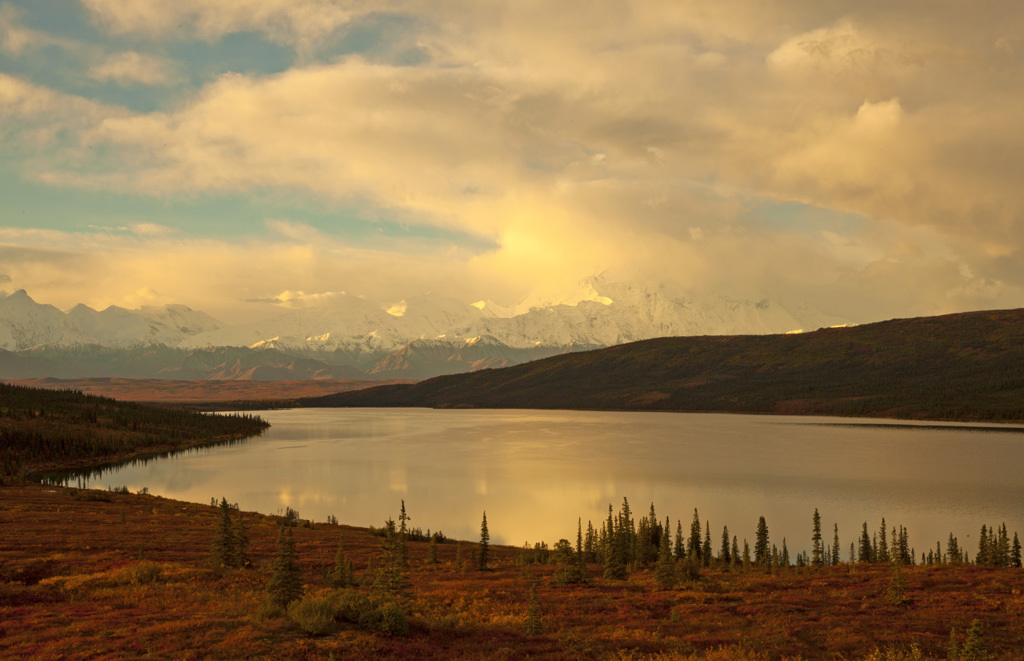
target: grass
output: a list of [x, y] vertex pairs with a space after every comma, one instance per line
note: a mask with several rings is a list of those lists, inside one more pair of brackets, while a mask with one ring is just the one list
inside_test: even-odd
[[[1018, 659], [1024, 646], [1024, 571], [967, 566], [903, 568], [904, 600], [897, 605], [887, 595], [893, 572], [886, 566], [842, 565], [819, 570], [789, 569], [775, 574], [711, 571], [672, 590], [657, 590], [652, 571], [635, 572], [627, 581], [603, 580], [600, 566], [591, 564], [589, 586], [562, 586], [554, 581], [554, 565], [518, 565], [516, 548], [491, 547], [494, 570], [483, 572], [455, 568], [455, 544], [440, 544], [438, 565], [427, 565], [427, 543], [410, 542], [410, 589], [402, 604], [409, 625], [406, 635], [391, 635], [349, 622], [329, 622], [307, 613], [306, 630], [289, 618], [267, 613], [264, 592], [274, 554], [280, 518], [245, 512], [255, 566], [254, 570], [213, 570], [208, 551], [219, 514], [216, 508], [145, 495], [112, 493], [109, 502], [82, 498], [77, 490], [24, 485], [0, 490], [0, 658], [307, 659], [382, 658], [697, 659], [757, 661], [771, 659], [866, 659], [878, 648], [877, 659], [908, 659], [915, 644], [922, 659], [944, 659], [951, 627], [965, 633], [975, 617], [983, 623], [986, 646], [994, 659]], [[362, 584], [354, 590], [371, 597], [367, 567], [379, 554], [380, 539], [365, 529], [319, 523], [293, 529], [307, 595], [330, 598], [324, 575], [332, 565], [340, 533]], [[540, 634], [526, 634], [532, 586], [540, 608]]]

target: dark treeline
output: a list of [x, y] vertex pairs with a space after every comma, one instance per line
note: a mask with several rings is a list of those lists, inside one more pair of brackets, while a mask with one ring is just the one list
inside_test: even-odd
[[617, 514], [610, 504], [607, 518], [596, 526], [590, 521], [585, 528], [579, 521], [575, 549], [568, 539], [563, 538], [550, 549], [545, 542], [525, 547], [519, 557], [522, 563], [557, 563], [561, 569], [556, 575], [570, 582], [584, 581], [585, 573], [572, 571], [572, 567], [595, 563], [604, 565], [604, 578], [624, 579], [634, 571], [653, 569], [658, 584], [669, 585], [683, 578], [696, 579], [702, 569], [771, 571], [793, 567], [815, 567], [859, 563], [887, 563], [895, 565], [958, 565], [971, 563], [983, 566], [1017, 568], [1022, 567], [1021, 546], [1017, 532], [1010, 535], [1004, 523], [999, 528], [982, 525], [977, 550], [973, 558], [951, 533], [944, 547], [938, 541], [935, 547], [918, 554], [910, 545], [909, 532], [901, 525], [888, 527], [884, 517], [878, 529], [871, 531], [865, 521], [855, 540], [844, 548], [837, 524], [833, 524], [830, 531], [823, 531], [820, 515], [816, 508], [810, 519], [810, 553], [803, 549], [792, 556], [792, 547], [804, 547], [806, 540], [773, 541], [764, 515], [759, 518], [752, 538], [740, 537], [723, 525], [720, 535], [712, 532], [710, 522], [702, 522], [696, 508], [687, 527], [678, 519], [673, 529], [670, 518], [660, 520], [652, 503], [648, 514], [637, 519], [625, 497]]
[[[710, 522], [701, 521], [697, 508], [687, 528], [677, 519], [674, 531], [669, 517], [661, 522], [652, 503], [648, 515], [636, 518], [625, 497], [617, 514], [609, 504], [608, 518], [597, 527], [578, 520], [575, 545], [563, 537], [550, 549], [545, 542], [522, 548], [512, 559], [532, 585], [524, 632], [531, 637], [540, 633], [540, 611], [536, 596], [537, 578], [530, 565], [556, 565], [548, 582], [555, 585], [590, 584], [595, 578], [592, 565], [603, 564], [603, 580], [627, 580], [632, 572], [647, 572], [656, 590], [670, 590], [688, 581], [699, 581], [704, 570], [778, 572], [794, 566], [812, 569], [841, 564], [852, 570], [855, 563], [887, 563], [893, 570], [884, 598], [897, 605], [908, 603], [900, 566], [918, 564], [905, 527], [887, 525], [884, 517], [878, 530], [870, 534], [866, 522], [844, 561], [837, 523], [833, 524], [831, 541], [823, 533], [821, 517], [816, 508], [810, 520], [811, 552], [801, 551], [792, 559], [786, 539], [773, 544], [765, 517], [759, 517], [751, 544], [723, 527], [720, 537], [712, 535]], [[325, 635], [353, 626], [399, 636], [409, 632], [407, 617], [413, 595], [409, 541], [429, 541], [423, 566], [439, 566], [438, 544], [446, 540], [441, 533], [414, 533], [403, 499], [398, 520], [389, 517], [381, 528], [370, 528], [380, 538], [379, 553], [357, 574], [346, 550], [344, 536], [340, 535], [333, 565], [324, 569], [324, 583], [328, 589], [308, 593], [302, 581], [301, 559], [297, 553], [290, 528], [314, 525], [289, 508], [280, 519], [277, 550], [265, 589], [264, 617], [286, 617], [309, 634]], [[256, 569], [259, 565], [248, 555], [249, 539], [241, 513], [223, 497], [209, 557], [217, 569]], [[983, 526], [975, 564], [1010, 568], [1021, 568], [1021, 549], [1016, 532], [1011, 541], [1005, 524], [996, 529]], [[457, 572], [494, 570], [487, 517], [483, 512], [478, 543], [456, 542], [455, 555], [446, 566]], [[921, 554], [922, 564], [963, 565], [971, 560], [951, 534], [945, 552], [940, 548]], [[949, 659], [987, 659], [987, 656], [964, 656], [955, 629], [950, 634]], [[980, 622], [975, 619], [963, 650], [980, 641]], [[327, 523], [338, 524], [332, 514]]]
[[269, 425], [258, 417], [246, 415], [209, 415], [179, 409], [119, 401], [68, 390], [52, 390], [29, 388], [0, 383], [0, 475], [15, 476], [34, 471], [73, 469], [128, 457], [144, 452], [183, 448], [261, 433]]

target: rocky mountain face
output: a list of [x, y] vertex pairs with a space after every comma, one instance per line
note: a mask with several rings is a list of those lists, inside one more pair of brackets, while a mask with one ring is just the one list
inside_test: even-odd
[[642, 285], [595, 276], [556, 296], [530, 298], [513, 307], [503, 307], [487, 300], [472, 304], [430, 293], [414, 296], [387, 308], [355, 295], [339, 295], [320, 305], [290, 310], [258, 322], [229, 326], [200, 311], [181, 305], [130, 310], [113, 306], [99, 312], [81, 304], [66, 312], [34, 301], [22, 290], [0, 298], [0, 378], [120, 376], [127, 378], [222, 379], [266, 379], [422, 378], [512, 365], [560, 354], [664, 336], [762, 334], [814, 329], [846, 323], [808, 306], [710, 294], [695, 295], [660, 285]]

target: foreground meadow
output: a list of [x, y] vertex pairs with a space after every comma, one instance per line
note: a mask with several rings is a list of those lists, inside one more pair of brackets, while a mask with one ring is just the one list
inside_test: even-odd
[[[490, 571], [478, 571], [472, 563], [476, 542], [437, 544], [437, 564], [429, 564], [429, 543], [409, 542], [408, 586], [398, 597], [407, 629], [401, 634], [334, 620], [318, 636], [307, 632], [292, 618], [267, 606], [267, 592], [283, 517], [236, 512], [248, 528], [251, 569], [213, 568], [211, 547], [221, 515], [219, 508], [150, 496], [21, 484], [0, 488], [0, 658], [307, 659], [351, 658], [504, 659], [946, 659], [953, 628], [960, 648], [974, 619], [979, 621], [985, 655], [956, 658], [1020, 659], [1024, 645], [1024, 572], [1017, 569], [958, 566], [902, 567], [899, 593], [893, 598], [894, 569], [886, 565], [842, 564], [830, 567], [740, 571], [704, 569], [670, 589], [658, 588], [654, 571], [636, 571], [626, 581], [604, 579], [601, 565], [587, 565], [589, 584], [564, 584], [557, 563], [525, 564], [530, 554], [512, 547], [490, 547]], [[341, 538], [357, 584], [342, 591], [374, 598], [373, 578], [380, 566], [382, 538], [369, 530], [317, 522], [291, 527], [306, 600], [326, 599], [340, 591], [326, 588]]]

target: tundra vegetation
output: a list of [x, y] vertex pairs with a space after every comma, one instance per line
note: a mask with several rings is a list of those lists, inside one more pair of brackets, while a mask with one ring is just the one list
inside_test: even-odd
[[[400, 501], [397, 518], [370, 529], [307, 520], [290, 507], [280, 517], [255, 514], [215, 496], [209, 505], [178, 502], [121, 488], [95, 492], [9, 478], [0, 487], [0, 658], [351, 659], [377, 658], [616, 659], [755, 661], [808, 659], [893, 661], [952, 659], [963, 661], [1019, 659], [1024, 645], [1024, 575], [1018, 534], [999, 522], [986, 522], [969, 544], [953, 536], [914, 548], [909, 530], [885, 519], [843, 532], [833, 523], [831, 544], [825, 542], [822, 512], [808, 512], [806, 540], [779, 540], [771, 535], [770, 512], [744, 521], [702, 521], [700, 514], [661, 518], [652, 502], [646, 515], [635, 514], [627, 498], [598, 522], [578, 520], [575, 537], [514, 547], [499, 545], [501, 522], [482, 515], [479, 540], [457, 540], [409, 524], [415, 515]], [[94, 465], [116, 455], [149, 451], [145, 441], [95, 454], [89, 445], [46, 444], [44, 453], [22, 448], [25, 412], [10, 402], [24, 401], [38, 408], [33, 420], [89, 420], [88, 407], [69, 414], [82, 396], [65, 392], [43, 409], [34, 397], [3, 399], [0, 424], [17, 441], [4, 447], [19, 471]], [[130, 431], [135, 418], [108, 410], [88, 424], [115, 425], [118, 433], [143, 433], [162, 413], [139, 412], [138, 431]], [[218, 433], [174, 436], [186, 447], [232, 435], [223, 429]]]

